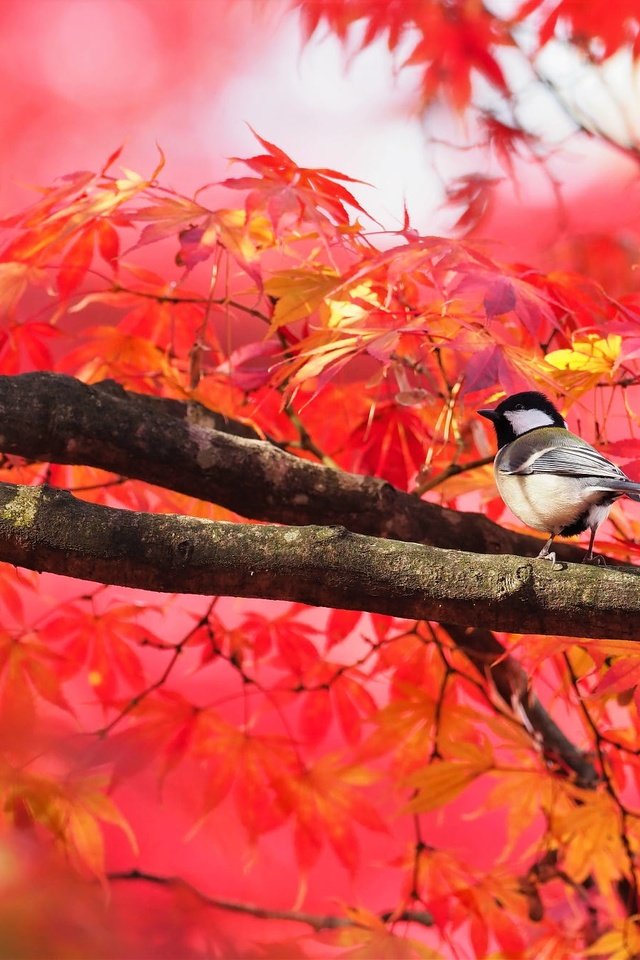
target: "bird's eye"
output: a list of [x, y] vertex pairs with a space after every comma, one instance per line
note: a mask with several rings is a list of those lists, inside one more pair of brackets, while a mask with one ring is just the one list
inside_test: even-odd
[[524, 410], [524, 405], [520, 403], [514, 406], [516, 407], [514, 408], [516, 411], [520, 411]]

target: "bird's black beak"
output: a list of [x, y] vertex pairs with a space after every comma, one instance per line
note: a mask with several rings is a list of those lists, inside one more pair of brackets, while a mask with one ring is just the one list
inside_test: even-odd
[[495, 423], [497, 416], [495, 410], [489, 409], [481, 409], [476, 412], [483, 417]]

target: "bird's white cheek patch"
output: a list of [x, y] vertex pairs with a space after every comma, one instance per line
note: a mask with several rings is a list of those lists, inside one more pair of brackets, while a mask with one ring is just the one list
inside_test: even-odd
[[528, 409], [526, 410], [520, 410], [506, 411], [504, 415], [512, 426], [514, 433], [518, 436], [535, 428], [549, 426], [553, 426], [554, 422], [550, 415], [539, 409]]

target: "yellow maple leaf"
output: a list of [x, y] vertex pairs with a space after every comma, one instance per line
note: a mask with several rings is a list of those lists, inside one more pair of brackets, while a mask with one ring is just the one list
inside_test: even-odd
[[604, 933], [584, 951], [584, 956], [590, 957], [592, 956], [605, 957], [609, 960], [627, 960], [631, 957], [637, 956], [640, 951], [640, 930], [638, 923], [640, 918], [636, 915], [619, 921], [609, 930]]
[[210, 215], [210, 225], [203, 235], [201, 241], [203, 245], [214, 242], [218, 238], [225, 248], [235, 254], [242, 260], [249, 262], [256, 260], [262, 251], [275, 245], [275, 235], [271, 224], [267, 217], [256, 212], [248, 219], [245, 209], [220, 209]]
[[307, 317], [315, 311], [331, 291], [335, 289], [341, 279], [335, 270], [325, 267], [313, 270], [297, 268], [276, 272], [265, 282], [265, 292], [276, 300], [270, 333], [282, 326]]
[[408, 778], [408, 785], [416, 789], [416, 794], [406, 808], [410, 813], [420, 813], [435, 809], [451, 801], [479, 776], [491, 770], [494, 764], [493, 754], [490, 749], [478, 748], [470, 744], [465, 744], [465, 756], [459, 759], [435, 761]]
[[573, 794], [576, 802], [561, 812], [556, 805], [549, 810], [550, 832], [556, 837], [563, 852], [563, 868], [567, 875], [577, 883], [583, 883], [589, 876], [593, 876], [602, 894], [613, 902], [617, 901], [616, 883], [629, 872], [628, 856], [624, 845], [622, 816], [614, 801], [607, 793], [590, 791], [567, 785], [563, 789], [567, 796]]
[[107, 781], [103, 776], [91, 776], [59, 782], [49, 777], [7, 767], [0, 776], [0, 788], [5, 813], [10, 820], [25, 815], [49, 831], [57, 843], [77, 867], [85, 869], [100, 879], [104, 878], [104, 844], [100, 822], [109, 823], [119, 827], [126, 835], [133, 850], [137, 853], [137, 841], [130, 826], [113, 801], [105, 792]]
[[593, 387], [603, 376], [611, 377], [617, 368], [623, 339], [618, 334], [610, 334], [604, 339], [595, 334], [589, 334], [583, 339], [573, 341], [571, 348], [556, 350], [546, 355], [545, 362], [557, 370], [556, 381], [565, 390], [580, 394]]
[[582, 371], [586, 370], [601, 373], [609, 373], [614, 367], [619, 357], [622, 340], [618, 334], [609, 334], [606, 339], [601, 338], [594, 334], [589, 334], [585, 340], [575, 340], [570, 349], [560, 349], [547, 354], [545, 359], [550, 364], [560, 370]]
[[336, 297], [328, 297], [326, 301], [326, 324], [330, 327], [337, 327], [363, 320], [367, 317], [371, 310], [363, 304], [369, 304], [371, 309], [379, 306], [379, 299], [372, 289], [371, 280], [359, 283], [347, 290], [343, 289], [336, 291]]
[[523, 824], [531, 824], [541, 812], [559, 807], [563, 810], [573, 809], [552, 773], [541, 770], [539, 763], [529, 769], [515, 770], [500, 769], [490, 772], [495, 783], [485, 802], [485, 810], [504, 808], [507, 820], [507, 843], [504, 854], [511, 852], [522, 835]]

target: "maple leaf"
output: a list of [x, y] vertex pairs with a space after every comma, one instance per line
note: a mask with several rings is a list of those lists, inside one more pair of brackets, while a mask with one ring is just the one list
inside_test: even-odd
[[10, 624], [25, 625], [25, 600], [28, 604], [38, 588], [37, 574], [35, 579], [25, 570], [19, 570], [8, 564], [0, 564], [0, 601], [3, 605], [5, 610], [5, 623], [8, 629]]
[[119, 217], [122, 224], [128, 222], [121, 212], [122, 207], [152, 184], [164, 165], [163, 154], [149, 180], [125, 168], [123, 177], [115, 178], [103, 173], [95, 175], [84, 171], [66, 178], [62, 186], [43, 189], [44, 198], [22, 215], [11, 220], [11, 226], [21, 229], [2, 251], [1, 260], [29, 263], [30, 269], [52, 265], [61, 256], [57, 271], [57, 287], [62, 302], [68, 300], [82, 282], [93, 260], [96, 245], [102, 256], [114, 267], [119, 248], [119, 239], [114, 225]]
[[54, 366], [53, 356], [49, 345], [50, 341], [60, 338], [62, 334], [60, 330], [48, 323], [32, 319], [25, 322], [10, 322], [0, 334], [0, 362], [5, 375], [13, 373], [22, 372], [26, 369], [48, 370]]
[[63, 683], [77, 672], [77, 665], [62, 654], [56, 652], [40, 641], [37, 634], [30, 631], [16, 635], [5, 633], [0, 634], [0, 673], [3, 677], [4, 687], [2, 694], [3, 713], [6, 725], [10, 726], [9, 717], [25, 712], [35, 713], [36, 695], [69, 712], [73, 712], [62, 688]]
[[376, 702], [368, 689], [366, 679], [352, 671], [348, 674], [345, 670], [331, 682], [331, 696], [340, 727], [347, 742], [353, 746], [359, 744], [361, 739], [364, 720], [372, 721], [378, 710]]
[[6, 768], [0, 771], [0, 791], [3, 795], [5, 815], [11, 819], [27, 815], [29, 819], [47, 829], [77, 869], [86, 870], [99, 879], [104, 879], [104, 844], [100, 822], [118, 826], [126, 836], [133, 851], [137, 851], [137, 842], [129, 824], [105, 792], [108, 782], [104, 776], [69, 777], [63, 782], [25, 771]]
[[483, 749], [471, 744], [458, 744], [458, 757], [454, 760], [432, 761], [426, 768], [411, 775], [407, 783], [417, 791], [407, 808], [412, 812], [419, 813], [438, 808], [456, 797], [470, 784], [481, 775], [491, 770], [495, 763], [492, 751], [487, 743]]
[[158, 392], [158, 379], [160, 375], [166, 390], [176, 396], [184, 396], [186, 392], [183, 379], [170, 363], [165, 353], [147, 338], [129, 335], [123, 330], [109, 326], [99, 326], [85, 329], [86, 338], [82, 344], [65, 356], [63, 366], [84, 381], [90, 383], [114, 376], [125, 386], [129, 385], [138, 390], [145, 385], [150, 392]]
[[349, 224], [349, 216], [345, 206], [350, 206], [362, 213], [367, 213], [356, 199], [340, 182], [363, 183], [342, 173], [326, 168], [301, 168], [282, 150], [260, 136], [252, 128], [252, 133], [266, 150], [267, 154], [246, 158], [232, 157], [233, 162], [242, 162], [258, 175], [224, 179], [220, 185], [230, 188], [249, 191], [246, 201], [247, 214], [251, 216], [257, 211], [263, 210], [268, 214], [274, 229], [278, 229], [283, 219], [289, 219], [298, 226], [305, 220], [324, 228], [327, 224]]
[[[540, 46], [546, 45], [560, 30], [563, 36], [568, 35], [572, 43], [588, 51], [590, 57], [597, 61], [605, 60], [622, 47], [631, 43], [637, 56], [639, 16], [637, 6], [633, 0], [620, 0], [616, 6], [615, 17], [611, 17], [611, 9], [604, 0], [596, 0], [590, 4], [588, 11], [580, 0], [555, 0], [554, 4], [543, 10], [546, 15], [538, 25]], [[540, 10], [540, 3], [536, 0], [529, 0], [517, 11], [517, 19], [520, 20]]]
[[404, 65], [425, 64], [421, 86], [423, 105], [429, 105], [437, 95], [444, 94], [449, 97], [454, 107], [459, 110], [466, 108], [471, 98], [471, 70], [475, 69], [503, 93], [509, 93], [503, 72], [490, 48], [496, 43], [512, 43], [507, 30], [495, 28], [502, 25], [498, 19], [490, 16], [483, 6], [468, 1], [447, 9], [438, 3], [426, 3], [416, 23], [422, 35]]
[[276, 301], [272, 317], [270, 333], [282, 326], [286, 325], [307, 317], [315, 311], [325, 299], [337, 286], [340, 281], [339, 275], [332, 269], [322, 268], [314, 272], [306, 269], [292, 269], [272, 274], [264, 285], [265, 292]]
[[[305, 741], [309, 744], [317, 744], [324, 738], [335, 718], [338, 723], [346, 741], [355, 747], [361, 740], [363, 724], [377, 714], [376, 702], [367, 688], [367, 678], [356, 668], [346, 669], [346, 665], [319, 659], [306, 670], [303, 682], [306, 688], [301, 696], [300, 725]], [[299, 688], [301, 682], [296, 679], [294, 689]]]
[[246, 392], [251, 392], [267, 384], [270, 380], [271, 370], [277, 359], [282, 357], [282, 345], [275, 339], [268, 339], [260, 342], [248, 344], [232, 351], [228, 358], [216, 367], [216, 373], [224, 375], [225, 379], [231, 384]]
[[61, 262], [60, 268], [57, 274], [57, 285], [61, 300], [67, 300], [82, 282], [93, 260], [97, 230], [94, 224], [89, 224], [68, 247]]
[[603, 896], [613, 903], [616, 896], [615, 887], [620, 878], [629, 876], [629, 864], [621, 821], [622, 813], [614, 798], [600, 790], [596, 793], [556, 781], [554, 802], [549, 809], [551, 835], [556, 838], [562, 852], [564, 870], [576, 883], [582, 883], [589, 875], [593, 875]]
[[324, 19], [341, 41], [345, 41], [353, 24], [364, 19], [365, 25], [362, 35], [362, 47], [367, 46], [386, 33], [388, 49], [395, 50], [407, 36], [417, 35], [417, 43], [404, 65], [424, 65], [421, 76], [422, 105], [428, 105], [439, 95], [447, 96], [458, 110], [467, 107], [471, 93], [470, 70], [475, 69], [503, 93], [507, 93], [507, 84], [501, 68], [492, 51], [496, 44], [512, 44], [507, 24], [480, 4], [468, 0], [444, 6], [436, 0], [404, 0], [403, 4], [383, 3], [355, 3], [350, 0], [297, 0], [302, 13], [304, 34], [310, 37]]
[[459, 176], [448, 183], [446, 188], [447, 206], [463, 206], [463, 211], [454, 224], [454, 229], [462, 231], [462, 235], [469, 234], [479, 226], [489, 212], [494, 193], [494, 189], [501, 179], [483, 174], [473, 173]]
[[637, 686], [640, 679], [640, 657], [622, 657], [615, 660], [599, 681], [592, 692], [593, 697], [609, 696], [626, 691]]
[[281, 825], [289, 815], [277, 801], [277, 781], [295, 768], [296, 760], [294, 747], [283, 738], [251, 732], [229, 724], [212, 709], [194, 713], [191, 750], [195, 756], [201, 758], [204, 776], [203, 791], [203, 817], [207, 816], [228, 793], [233, 792], [238, 816], [252, 843], [260, 835]]
[[193, 829], [194, 833], [206, 818], [229, 794], [233, 797], [239, 818], [252, 843], [262, 834], [281, 825], [289, 815], [277, 801], [276, 782], [298, 766], [294, 745], [284, 738], [262, 734], [237, 727], [227, 721], [214, 708], [198, 708], [178, 693], [161, 690], [137, 704], [131, 712], [132, 724], [120, 737], [121, 754], [117, 769], [118, 778], [126, 775], [129, 765], [157, 760], [162, 780], [186, 760], [194, 757], [198, 762], [201, 780], [200, 801], [202, 816]]
[[390, 401], [376, 405], [373, 415], [353, 429], [350, 436], [350, 470], [383, 477], [401, 489], [407, 489], [414, 478], [424, 458], [425, 442], [425, 424], [419, 412]]
[[333, 945], [348, 948], [336, 955], [339, 957], [352, 960], [369, 960], [374, 957], [378, 960], [443, 960], [442, 954], [409, 937], [396, 935], [377, 915], [362, 907], [349, 907], [346, 911], [347, 917], [352, 921], [352, 925], [334, 933], [328, 938]]
[[195, 223], [209, 216], [211, 212], [205, 207], [193, 200], [175, 194], [163, 197], [161, 202], [155, 202], [136, 208], [131, 215], [131, 220], [150, 223], [141, 231], [137, 246], [141, 246], [170, 237], [174, 237], [182, 231], [189, 228]]
[[7, 316], [13, 318], [19, 303], [31, 283], [35, 285], [44, 281], [44, 274], [28, 262], [10, 261], [8, 262], [0, 262], [0, 299]]
[[337, 610], [330, 610], [326, 626], [327, 650], [346, 639], [353, 631], [361, 620], [364, 615], [359, 611]]
[[640, 928], [637, 917], [633, 917], [614, 922], [613, 927], [602, 934], [584, 950], [584, 957], [605, 957], [609, 960], [627, 960], [637, 954], [640, 950]]
[[506, 811], [507, 821], [507, 843], [506, 852], [510, 851], [521, 837], [523, 823], [532, 823], [541, 811], [552, 809], [555, 803], [562, 804], [563, 796], [559, 797], [555, 778], [545, 771], [540, 769], [535, 756], [526, 758], [524, 750], [531, 752], [531, 744], [525, 744], [519, 755], [522, 769], [490, 771], [490, 777], [495, 783], [486, 801], [486, 809], [491, 810], [502, 807]]
[[134, 604], [116, 604], [101, 613], [89, 612], [83, 605], [67, 604], [46, 623], [46, 633], [53, 638], [64, 638], [65, 653], [77, 667], [85, 664], [87, 681], [103, 704], [113, 704], [122, 682], [137, 689], [143, 689], [145, 682], [141, 661], [134, 645], [147, 640], [153, 636], [152, 631], [136, 622], [141, 610]]
[[526, 147], [530, 153], [534, 150], [535, 139], [519, 127], [510, 125], [499, 120], [496, 116], [484, 112], [479, 119], [480, 125], [487, 137], [488, 142], [499, 162], [513, 180], [515, 180], [514, 158], [517, 157], [521, 148]]
[[278, 655], [271, 660], [272, 664], [291, 673], [300, 680], [319, 663], [320, 655], [313, 639], [317, 634], [317, 628], [307, 623], [299, 618], [300, 608], [292, 605], [280, 615], [272, 616], [248, 610], [242, 621], [242, 631], [247, 639], [247, 645], [251, 647], [256, 658], [262, 658], [274, 647]]
[[484, 298], [484, 305], [488, 319], [492, 319], [497, 316], [510, 312], [516, 307], [516, 294], [512, 283], [508, 279], [504, 278], [492, 282], [487, 289]]
[[359, 847], [353, 824], [354, 821], [369, 829], [384, 832], [386, 828], [380, 816], [364, 795], [365, 790], [376, 778], [376, 774], [364, 767], [345, 764], [338, 756], [330, 754], [320, 758], [315, 765], [300, 767], [286, 777], [278, 777], [273, 785], [283, 810], [295, 820], [294, 839], [298, 861], [303, 871], [311, 868], [317, 860], [326, 839], [342, 863], [351, 871], [355, 870], [359, 861]]
[[98, 249], [102, 257], [115, 272], [118, 268], [118, 261], [120, 249], [120, 239], [119, 234], [112, 222], [105, 219], [101, 219], [96, 222], [95, 227], [97, 238]]
[[604, 339], [595, 334], [590, 334], [584, 339], [575, 338], [570, 349], [561, 349], [548, 353], [545, 358], [546, 363], [558, 370], [557, 379], [563, 390], [571, 391], [574, 396], [578, 396], [593, 387], [604, 377], [612, 378], [617, 368], [620, 356], [622, 340], [618, 334], [610, 334]]

